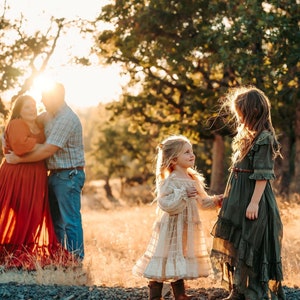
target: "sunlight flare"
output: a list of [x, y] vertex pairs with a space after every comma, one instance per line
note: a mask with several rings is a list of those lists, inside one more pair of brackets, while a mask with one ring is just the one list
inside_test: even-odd
[[48, 91], [54, 88], [55, 81], [52, 77], [45, 75], [39, 75], [34, 81], [33, 88], [32, 86], [33, 91], [39, 92], [40, 94], [44, 91]]

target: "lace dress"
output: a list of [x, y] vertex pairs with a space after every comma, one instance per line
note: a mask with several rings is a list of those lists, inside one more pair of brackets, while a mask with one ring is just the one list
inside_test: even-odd
[[143, 255], [136, 263], [133, 269], [133, 274], [145, 277], [152, 280], [161, 281], [184, 279], [193, 279], [201, 277], [208, 277], [211, 273], [211, 265], [198, 211], [198, 201], [194, 198], [188, 198], [186, 192], [186, 188], [190, 186], [196, 186], [200, 184], [197, 180], [179, 178], [172, 174], [162, 183], [157, 200], [157, 218], [153, 230], [151, 238], [146, 251]]

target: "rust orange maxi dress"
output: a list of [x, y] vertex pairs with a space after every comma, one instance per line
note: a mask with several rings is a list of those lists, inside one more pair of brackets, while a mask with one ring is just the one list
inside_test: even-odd
[[[15, 165], [9, 164], [3, 159], [0, 169], [0, 264], [6, 268], [21, 268], [33, 271], [38, 263], [41, 267], [51, 264], [66, 264], [66, 260], [70, 260], [70, 254], [66, 252], [56, 238], [49, 207], [48, 201], [47, 178], [47, 170], [44, 161], [28, 163], [22, 163]], [[33, 134], [26, 123], [20, 119], [14, 119], [9, 123], [5, 133], [5, 142], [4, 153], [11, 151], [20, 156], [25, 154], [33, 149], [36, 143], [42, 143], [46, 140], [43, 131], [38, 134]]]

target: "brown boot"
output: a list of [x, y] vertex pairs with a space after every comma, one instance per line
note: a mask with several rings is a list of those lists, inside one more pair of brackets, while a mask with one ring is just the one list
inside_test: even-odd
[[243, 294], [239, 293], [236, 287], [235, 286], [234, 284], [233, 287], [228, 297], [221, 299], [224, 300], [245, 300], [245, 296]]
[[173, 293], [175, 297], [175, 300], [187, 300], [195, 298], [193, 296], [189, 296], [185, 294], [185, 290], [184, 283], [183, 279], [179, 280], [175, 281], [177, 282], [171, 282], [172, 290], [173, 288]]
[[163, 300], [162, 295], [163, 282], [151, 281], [150, 280], [148, 285], [149, 289], [149, 300]]

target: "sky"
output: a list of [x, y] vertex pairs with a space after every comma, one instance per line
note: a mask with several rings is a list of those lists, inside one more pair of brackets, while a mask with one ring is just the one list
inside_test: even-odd
[[[67, 63], [69, 58], [66, 56], [67, 48], [71, 45], [74, 52], [79, 56], [83, 56], [88, 53], [91, 41], [82, 39], [78, 40], [78, 33], [70, 31], [68, 35], [59, 41], [57, 48], [49, 63], [49, 68], [46, 77], [61, 82], [65, 85], [66, 93], [66, 100], [70, 106], [78, 108], [83, 107], [96, 106], [100, 102], [107, 102], [118, 99], [121, 92], [122, 79], [119, 75], [120, 69], [116, 66], [103, 67], [96, 65], [88, 67], [74, 66]], [[35, 31], [43, 28], [49, 26], [50, 15], [58, 18], [75, 19], [80, 18], [94, 20], [101, 10], [101, 6], [107, 4], [109, 0], [62, 1], [64, 0], [8, 0], [11, 10], [10, 9], [11, 16], [20, 16], [21, 13], [29, 20], [28, 31]], [[0, 5], [2, 10], [3, 4]]]

